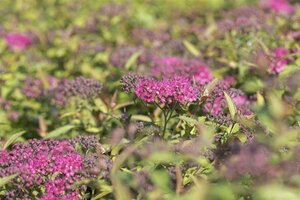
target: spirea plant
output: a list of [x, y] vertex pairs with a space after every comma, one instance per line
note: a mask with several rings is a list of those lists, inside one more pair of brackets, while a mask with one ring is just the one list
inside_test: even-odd
[[38, 199], [43, 200], [175, 200], [197, 199], [202, 200], [284, 200], [298, 200], [300, 184], [299, 174], [300, 158], [300, 89], [299, 85], [300, 69], [300, 3], [296, 0], [194, 0], [184, 1], [96, 0], [92, 1], [76, 0], [55, 1], [51, 0], [37, 1], [33, 0], [19, 1], [2, 0], [0, 10], [0, 200]]

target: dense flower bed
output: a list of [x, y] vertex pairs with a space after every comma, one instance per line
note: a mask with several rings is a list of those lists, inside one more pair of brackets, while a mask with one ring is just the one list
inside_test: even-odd
[[150, 1], [70, 0], [58, 1], [48, 0], [38, 1], [32, 0], [18, 1], [2, 0], [0, 8], [0, 126], [0, 199], [38, 199], [42, 200], [113, 199], [123, 200], [140, 199], [167, 199], [232, 200], [237, 199], [298, 200], [300, 184], [299, 174], [300, 160], [300, 92], [299, 82], [300, 72], [300, 3], [296, 0], [184, 0]]

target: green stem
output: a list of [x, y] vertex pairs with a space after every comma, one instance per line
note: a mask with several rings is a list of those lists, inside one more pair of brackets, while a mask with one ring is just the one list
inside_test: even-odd
[[169, 121], [172, 117], [172, 116], [174, 109], [175, 108], [171, 108], [170, 111], [171, 112], [163, 112], [164, 114], [164, 122], [163, 133], [162, 137], [164, 138], [165, 136], [167, 125]]
[[167, 124], [167, 116], [168, 114], [164, 111], [163, 110], [164, 120], [163, 131], [162, 136], [164, 139], [166, 130]]

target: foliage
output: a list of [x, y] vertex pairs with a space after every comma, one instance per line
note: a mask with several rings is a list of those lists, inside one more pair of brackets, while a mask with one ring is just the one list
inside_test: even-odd
[[300, 89], [298, 80], [300, 75], [300, 3], [294, 0], [188, 0], [184, 1], [98, 0], [89, 1], [77, 0], [2, 0], [0, 10], [0, 142], [0, 199], [39, 199], [43, 200], [62, 199], [119, 199], [172, 199], [179, 200], [190, 199], [211, 200], [248, 199], [298, 199], [300, 184], [299, 168], [300, 164]]

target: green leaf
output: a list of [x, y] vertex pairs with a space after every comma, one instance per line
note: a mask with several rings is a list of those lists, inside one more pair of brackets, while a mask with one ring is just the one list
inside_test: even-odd
[[170, 179], [169, 174], [165, 171], [161, 170], [157, 170], [157, 171], [152, 172], [150, 176], [150, 177], [153, 182], [158, 188], [162, 190], [166, 193], [170, 192]]
[[263, 96], [258, 92], [256, 93], [257, 95], [256, 94], [257, 98], [257, 105], [262, 106], [265, 104], [265, 101]]
[[3, 149], [6, 149], [12, 144], [22, 135], [27, 131], [22, 131], [20, 132], [15, 134], [10, 137], [4, 145]]
[[145, 115], [132, 115], [131, 119], [136, 120], [148, 122], [152, 122], [151, 118]]
[[48, 133], [45, 137], [46, 138], [51, 138], [61, 136], [59, 135], [64, 134], [66, 133], [75, 127], [77, 126], [73, 125], [66, 125], [61, 127], [60, 127]]
[[91, 128], [87, 128], [86, 131], [90, 133], [98, 133], [102, 131], [103, 129], [101, 126], [100, 128], [94, 127], [89, 127]]
[[233, 124], [231, 124], [227, 129], [226, 131], [230, 134], [233, 134], [238, 132], [240, 127], [239, 128], [239, 124], [237, 123]]
[[198, 50], [193, 44], [186, 40], [183, 40], [183, 43], [184, 45], [190, 53], [191, 53], [195, 56], [199, 56], [200, 54], [200, 52]]
[[243, 143], [245, 143], [247, 140], [247, 138], [245, 134], [243, 133], [239, 133], [238, 135], [237, 133], [237, 138]]
[[125, 103], [121, 103], [117, 105], [113, 108], [113, 110], [117, 110], [124, 107], [131, 105], [135, 104], [133, 103], [135, 102], [123, 102]]
[[210, 94], [212, 90], [218, 82], [218, 79], [214, 79], [214, 80], [210, 82], [210, 83], [205, 86], [204, 91], [202, 95], [201, 100], [204, 101], [207, 99]]
[[224, 93], [225, 97], [229, 110], [231, 118], [234, 120], [236, 112], [236, 107], [233, 101], [229, 95], [225, 92]]
[[13, 179], [19, 175], [17, 174], [12, 174], [14, 175], [7, 176], [0, 179], [0, 188], [5, 185]]
[[197, 125], [199, 123], [196, 119], [182, 115], [178, 117], [180, 119], [186, 122], [191, 125]]
[[97, 99], [95, 99], [95, 104], [96, 106], [100, 111], [104, 113], [108, 113], [108, 108], [106, 104], [99, 98]]
[[91, 199], [92, 200], [97, 200], [102, 198], [107, 195], [111, 193], [111, 191], [104, 191], [100, 193], [96, 196]]
[[127, 70], [131, 68], [136, 62], [138, 58], [141, 54], [141, 52], [136, 52], [132, 54], [127, 61], [125, 65], [125, 69], [127, 69]]

